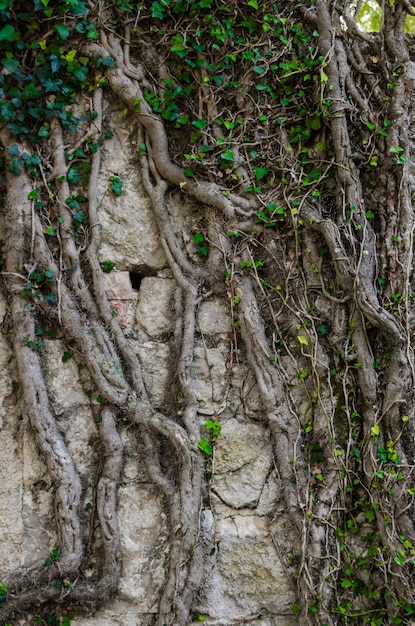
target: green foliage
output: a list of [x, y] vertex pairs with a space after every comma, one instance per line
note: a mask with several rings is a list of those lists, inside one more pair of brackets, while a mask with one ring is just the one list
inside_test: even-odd
[[[194, 89], [194, 85], [188, 85], [183, 87], [174, 83], [173, 79], [167, 77], [164, 81], [166, 87], [161, 98], [154, 92], [152, 92], [147, 89], [144, 90], [144, 97], [146, 101], [156, 113], [160, 113], [162, 118], [166, 121], [172, 124], [173, 128], [179, 128], [189, 123], [189, 116], [185, 114], [181, 114], [179, 106], [180, 99], [184, 96], [190, 96]], [[181, 35], [176, 35], [176, 38], [181, 38]]]
[[8, 589], [4, 584], [0, 583], [0, 608], [3, 606], [6, 600], [8, 592]]
[[208, 456], [211, 456], [213, 452], [213, 449], [208, 439], [201, 439], [198, 444], [199, 449], [203, 452]]
[[204, 235], [200, 232], [196, 232], [193, 237], [193, 240], [196, 246], [197, 253], [200, 257], [205, 258], [208, 256], [209, 252], [209, 247]]
[[102, 269], [104, 273], [109, 273], [115, 268], [115, 264], [112, 261], [106, 260], [101, 264]]
[[211, 456], [213, 453], [213, 446], [221, 432], [222, 426], [219, 421], [210, 420], [206, 420], [204, 424], [204, 428], [208, 431], [209, 438], [205, 438], [200, 440], [198, 444], [199, 449], [203, 452], [208, 456]]
[[286, 209], [282, 206], [278, 206], [274, 203], [268, 204], [265, 208], [257, 212], [253, 223], [259, 224], [263, 224], [269, 228], [275, 228], [278, 222], [283, 221], [286, 216]]
[[50, 553], [49, 557], [46, 559], [44, 563], [46, 567], [49, 567], [54, 563], [60, 558], [60, 554], [57, 548], [54, 548]]
[[[57, 116], [63, 125], [74, 132], [81, 119], [74, 116], [69, 107], [73, 103], [77, 93], [87, 87], [94, 89], [92, 64], [78, 53], [82, 42], [98, 38], [97, 26], [89, 18], [86, 3], [80, 0], [30, 0], [24, 5], [18, 0], [10, 3], [3, 0], [0, 10], [0, 53], [3, 70], [0, 74], [0, 119], [15, 135], [36, 143], [43, 137], [48, 137], [50, 120]], [[96, 60], [98, 66], [110, 66], [114, 61], [109, 57]], [[16, 170], [16, 159], [12, 167]]]
[[396, 164], [402, 165], [405, 164], [405, 163], [407, 159], [406, 155], [402, 154], [404, 150], [403, 149], [402, 147], [398, 146], [394, 147], [390, 147], [390, 153], [396, 155]]
[[34, 350], [35, 351], [39, 351], [43, 346], [44, 348], [44, 342], [41, 340], [33, 340], [28, 338], [30, 337], [26, 336], [23, 338], [26, 343], [26, 346]]
[[297, 618], [300, 614], [301, 612], [301, 607], [297, 602], [293, 604], [291, 608], [295, 616], [296, 614]]
[[[260, 194], [265, 192], [280, 175], [281, 164], [267, 158], [270, 153], [268, 139], [259, 143], [257, 136], [267, 138], [269, 124], [288, 125], [287, 120], [295, 117], [298, 121], [288, 129], [290, 141], [301, 149], [321, 133], [332, 102], [328, 98], [323, 101], [324, 111], [310, 111], [309, 97], [314, 93], [314, 85], [318, 82], [327, 82], [326, 61], [317, 52], [318, 31], [307, 33], [302, 24], [281, 16], [281, 11], [271, 2], [249, 2], [233, 14], [226, 5], [217, 6], [212, 0], [165, 2], [161, 0], [152, 3], [147, 11], [143, 10], [142, 17], [151, 32], [159, 32], [166, 41], [165, 49], [171, 73], [159, 90], [146, 89], [143, 96], [155, 113], [167, 122], [170, 129], [180, 128], [184, 133], [169, 135], [173, 146], [177, 137], [177, 148], [184, 156], [185, 176], [192, 177], [212, 166], [221, 170], [221, 176], [231, 190], [235, 180], [241, 180], [240, 163], [232, 144], [261, 146], [245, 152], [243, 160], [248, 163], [252, 178], [246, 190]], [[200, 79], [200, 73], [213, 101], [223, 103], [223, 108], [213, 120], [202, 116], [194, 101], [194, 90]], [[245, 91], [257, 110], [252, 118], [232, 114], [235, 96]], [[273, 227], [284, 218], [285, 208], [273, 207], [282, 210], [272, 217], [272, 210], [259, 212], [257, 221]], [[322, 172], [317, 169], [315, 177], [305, 148], [303, 166], [304, 186], [319, 178]], [[185, 139], [190, 143], [193, 151], [183, 151], [181, 145]], [[249, 82], [241, 82], [239, 76], [249, 76]], [[269, 45], [263, 47], [264, 36], [269, 37]], [[181, 26], [178, 30], [176, 24], [179, 18]], [[274, 114], [268, 115], [271, 107]], [[221, 133], [215, 132], [219, 126]]]
[[263, 262], [259, 260], [255, 261], [247, 260], [249, 261], [243, 261], [239, 263], [239, 267], [242, 269], [247, 268], [256, 268], [256, 269], [260, 268], [264, 266]]
[[67, 362], [68, 360], [72, 358], [72, 356], [69, 352], [65, 351], [63, 354], [61, 359], [63, 363]]
[[111, 184], [109, 187], [109, 191], [113, 192], [116, 196], [121, 196], [122, 194], [122, 181], [117, 176], [111, 175], [109, 178], [110, 182], [111, 180]]
[[[70, 626], [71, 620], [74, 616], [74, 614], [71, 614], [58, 618], [48, 612], [43, 615], [37, 615], [37, 624], [41, 626]], [[54, 583], [55, 588], [60, 589], [68, 585], [62, 583], [61, 581], [55, 580]]]
[[[56, 279], [52, 270], [50, 268], [43, 271], [37, 271], [33, 270], [28, 274], [26, 286], [20, 292], [21, 296], [26, 299], [31, 299], [34, 301], [39, 298], [51, 303], [56, 303], [56, 298], [55, 294], [51, 289], [56, 283]], [[55, 235], [55, 230], [51, 227], [47, 227], [44, 234]], [[28, 342], [27, 344], [34, 349], [39, 349], [42, 345], [37, 344], [37, 348], [29, 339], [26, 338]]]

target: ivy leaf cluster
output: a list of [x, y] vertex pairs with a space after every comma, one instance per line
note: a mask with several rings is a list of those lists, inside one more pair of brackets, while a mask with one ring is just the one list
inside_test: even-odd
[[[79, 52], [82, 42], [98, 38], [97, 26], [90, 16], [86, 3], [81, 0], [35, 0], [28, 2], [17, 0], [2, 0], [0, 7], [0, 120], [18, 137], [34, 144], [49, 136], [51, 118], [58, 117], [65, 128], [75, 132], [80, 120], [71, 111], [69, 106], [74, 103], [78, 93], [85, 88], [92, 89], [95, 67]], [[110, 66], [113, 60], [97, 59], [96, 65]]]

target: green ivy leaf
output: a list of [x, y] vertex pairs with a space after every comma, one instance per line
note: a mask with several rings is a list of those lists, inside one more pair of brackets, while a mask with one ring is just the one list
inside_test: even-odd
[[199, 232], [198, 232], [194, 234], [193, 239], [194, 243], [197, 244], [201, 243], [205, 241], [205, 238], [203, 234]]
[[88, 73], [88, 67], [80, 67], [80, 68], [74, 71], [73, 74], [77, 80], [83, 83], [87, 81]]
[[108, 56], [103, 58], [99, 57], [96, 61], [96, 65], [98, 68], [102, 66], [105, 67], [111, 67], [115, 66], [115, 62], [114, 59], [110, 56]]
[[53, 304], [56, 302], [56, 296], [52, 293], [51, 293], [44, 296], [43, 295], [43, 299]]
[[110, 176], [109, 179], [111, 181], [111, 185], [109, 187], [109, 191], [113, 192], [118, 197], [122, 195], [122, 181], [116, 176]]
[[73, 196], [70, 196], [66, 198], [66, 201], [68, 205], [70, 208], [75, 210], [80, 209], [80, 205], [77, 199]]
[[205, 127], [207, 123], [207, 121], [206, 119], [202, 119], [200, 120], [194, 120], [191, 124], [200, 130], [203, 130]]
[[114, 269], [115, 265], [114, 263], [108, 260], [105, 260], [101, 265], [102, 269], [104, 273], [109, 273]]
[[73, 217], [74, 221], [75, 221], [81, 224], [85, 221], [85, 214], [83, 210], [79, 210]]
[[13, 146], [8, 147], [7, 151], [10, 155], [15, 156], [19, 156], [20, 153], [19, 148], [16, 144], [11, 145]]
[[20, 34], [14, 30], [16, 29], [11, 25], [5, 25], [0, 31], [0, 41], [5, 41], [9, 42], [12, 41], [16, 41], [20, 39]]
[[49, 130], [45, 127], [47, 126], [43, 126], [39, 129], [38, 134], [38, 136], [41, 137], [48, 138], [50, 134]]
[[227, 161], [233, 162], [234, 160], [234, 154], [232, 150], [227, 150], [221, 154], [220, 157], [222, 160]]
[[122, 11], [128, 12], [133, 10], [133, 6], [128, 2], [120, 0], [117, 0], [117, 7]]
[[44, 276], [49, 280], [53, 281], [55, 280], [54, 277], [53, 270], [49, 269], [48, 269], [44, 271]]
[[197, 250], [198, 255], [202, 257], [207, 257], [209, 253], [209, 249], [208, 246], [204, 245], [202, 246], [200, 246]]
[[254, 167], [256, 178], [258, 180], [262, 180], [268, 173], [268, 169], [265, 167]]
[[212, 447], [207, 439], [201, 439], [198, 444], [198, 448], [207, 455], [210, 456], [212, 455], [213, 451]]
[[11, 73], [14, 73], [19, 67], [19, 61], [15, 59], [3, 59], [2, 64], [6, 70], [7, 70]]
[[59, 36], [62, 40], [66, 40], [69, 36], [70, 34], [70, 30], [68, 27], [61, 24], [58, 24], [53, 27], [57, 30]]
[[165, 17], [166, 7], [170, 4], [170, 0], [161, 0], [160, 2], [156, 0], [152, 4], [150, 8], [152, 12], [152, 16], [153, 18], [162, 19]]
[[67, 177], [68, 182], [74, 183], [78, 183], [79, 181], [79, 177], [78, 168], [73, 167], [75, 168], [70, 168], [68, 172]]
[[[0, 11], [2, 11], [6, 10], [11, 7], [14, 1], [15, 0], [0, 0]], [[1, 592], [1, 584], [0, 586], [0, 594]]]
[[3, 606], [6, 600], [8, 592], [8, 589], [4, 584], [0, 583], [0, 608]]
[[87, 39], [98, 39], [99, 36], [97, 31], [95, 25], [92, 24], [88, 26]]

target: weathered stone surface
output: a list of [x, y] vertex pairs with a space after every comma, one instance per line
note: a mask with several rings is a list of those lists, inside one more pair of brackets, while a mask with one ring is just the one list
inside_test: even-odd
[[[234, 514], [230, 511], [229, 517], [218, 520], [216, 524], [216, 535], [218, 540], [217, 563], [210, 580], [206, 598], [200, 605], [200, 612], [208, 614], [215, 624], [255, 623], [258, 616], [265, 613], [281, 618], [285, 613], [290, 624], [291, 607], [294, 600], [294, 593], [288, 582], [269, 534], [265, 519], [254, 515], [242, 515]], [[264, 624], [273, 624], [270, 620]]]
[[164, 579], [163, 565], [165, 558], [168, 534], [166, 526], [166, 518], [160, 498], [148, 486], [131, 483], [122, 485], [119, 491], [119, 520], [121, 531], [122, 555], [123, 560], [122, 571], [119, 589], [122, 597], [133, 602], [136, 608], [136, 613], [152, 613], [157, 612], [157, 604]]
[[245, 423], [233, 417], [223, 424], [222, 430], [215, 447], [215, 454], [214, 473], [212, 483], [212, 487], [224, 502], [237, 509], [255, 505], [261, 496], [270, 467], [272, 453], [268, 435], [263, 427], [254, 423]]
[[268, 477], [261, 492], [259, 500], [257, 505], [256, 510], [259, 515], [264, 515], [275, 514], [278, 508], [281, 506], [280, 501], [280, 490], [278, 478], [275, 472], [271, 472]]
[[217, 348], [195, 347], [193, 362], [191, 368], [193, 383], [193, 388], [198, 404], [198, 411], [203, 415], [212, 415], [221, 413], [226, 405], [226, 391], [227, 387], [226, 368], [226, 364], [228, 353], [228, 349], [227, 345], [221, 345]]
[[103, 275], [106, 295], [111, 311], [117, 318], [119, 324], [125, 333], [131, 332], [133, 324], [133, 303], [136, 299], [133, 290], [130, 277], [130, 273], [126, 271], [113, 271]]
[[[11, 371], [17, 366], [11, 361], [12, 357], [10, 347], [4, 335], [0, 334], [0, 426], [1, 434], [0, 457], [0, 510], [4, 512], [0, 515], [0, 561], [2, 571], [7, 571], [21, 562], [24, 537], [24, 526], [21, 513], [23, 492], [23, 469], [21, 441], [18, 437], [18, 420], [19, 412], [17, 392], [13, 390]], [[3, 320], [5, 309], [4, 300], [0, 298], [0, 320]]]
[[[11, 430], [2, 427], [2, 442], [0, 456], [0, 479], [2, 487], [0, 491], [0, 508], [3, 513], [0, 517], [0, 535], [2, 539], [0, 549], [0, 559], [2, 571], [6, 572], [12, 570], [22, 560], [22, 550], [25, 538], [22, 514], [22, 498], [23, 494], [21, 457], [19, 447]], [[0, 417], [0, 425], [2, 421]]]
[[106, 295], [109, 300], [131, 300], [132, 296], [132, 286], [129, 272], [125, 271], [113, 271], [110, 272], [103, 275]]
[[68, 407], [73, 407], [77, 405], [87, 405], [89, 401], [79, 382], [79, 376], [76, 362], [72, 358], [62, 363], [62, 357], [65, 351], [65, 346], [60, 340], [44, 340], [44, 346], [43, 351], [46, 366], [44, 370], [50, 396], [51, 405], [53, 405], [55, 414], [60, 414], [65, 411]]
[[29, 565], [38, 559], [46, 558], [50, 551], [56, 544], [56, 537], [53, 513], [53, 490], [46, 466], [39, 457], [36, 441], [30, 426], [26, 421], [23, 432], [23, 444], [22, 448], [23, 470], [22, 480], [23, 484], [21, 511], [23, 525], [22, 548], [22, 560], [24, 564]]
[[160, 406], [165, 398], [166, 392], [168, 389], [168, 382], [170, 378], [170, 351], [169, 346], [161, 342], [151, 341], [147, 341], [143, 343], [134, 342], [138, 354], [142, 365], [142, 372], [145, 385], [151, 400], [156, 406]]
[[173, 279], [154, 277], [144, 277], [141, 283], [136, 311], [136, 323], [150, 336], [157, 336], [163, 333], [172, 332], [173, 306], [174, 291], [177, 287], [176, 283]]
[[243, 407], [247, 416], [255, 416], [263, 414], [262, 401], [257, 384], [251, 372], [250, 372], [240, 362], [232, 367], [232, 384], [238, 391], [237, 400], [239, 406], [242, 400]]
[[92, 618], [76, 618], [71, 620], [71, 626], [151, 626], [154, 622], [154, 614], [139, 614], [136, 605], [120, 599], [115, 599], [109, 606], [96, 612]]
[[127, 302], [121, 301], [116, 301], [112, 300], [114, 301], [110, 301], [110, 307], [112, 314], [116, 316], [119, 324], [121, 328], [123, 328], [125, 332], [127, 332], [129, 319], [128, 318], [129, 306]]
[[241, 621], [240, 619], [234, 620], [232, 618], [218, 619], [210, 620], [212, 619], [207, 619], [202, 623], [206, 626], [298, 626], [298, 618], [292, 615], [280, 615], [278, 616], [273, 616], [259, 620], [251, 619]]
[[[160, 246], [157, 228], [151, 208], [137, 175], [137, 154], [134, 147], [135, 137], [130, 139], [130, 133], [135, 130], [131, 126], [131, 119], [126, 119], [118, 112], [108, 112], [110, 126], [116, 129], [113, 138], [106, 141], [102, 151], [102, 171], [98, 186], [99, 208], [99, 221], [101, 226], [102, 244], [100, 250], [100, 260], [109, 260], [116, 264], [117, 269], [151, 268], [156, 270], [165, 266], [165, 256]], [[118, 176], [123, 184], [122, 193], [119, 197], [109, 191], [110, 176]]]
[[218, 334], [225, 334], [231, 332], [231, 323], [229, 307], [225, 302], [221, 301], [210, 300], [202, 303], [198, 312], [197, 320], [200, 332], [213, 335]]

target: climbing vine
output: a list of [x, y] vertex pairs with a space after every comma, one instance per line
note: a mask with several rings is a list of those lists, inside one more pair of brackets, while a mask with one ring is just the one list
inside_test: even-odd
[[[2, 209], [4, 224], [1, 276], [9, 307], [11, 333], [25, 412], [54, 486], [58, 547], [39, 562], [13, 572], [0, 584], [0, 615], [4, 623], [29, 610], [67, 617], [74, 609], [91, 612], [116, 592], [121, 569], [117, 495], [123, 461], [120, 418], [136, 428], [145, 444], [148, 475], [165, 499], [172, 534], [165, 581], [155, 624], [189, 624], [211, 545], [201, 534], [200, 520], [211, 471], [205, 471], [222, 427], [217, 420], [200, 421], [191, 370], [199, 302], [209, 292], [228, 297], [232, 319], [232, 353], [244, 355], [261, 395], [263, 421], [271, 431], [280, 491], [292, 525], [290, 536], [280, 538], [286, 569], [298, 593], [293, 609], [306, 624], [409, 624], [415, 609], [414, 587], [413, 300], [414, 179], [413, 174], [413, 92], [415, 76], [411, 37], [404, 34], [412, 3], [402, 0], [376, 5], [377, 32], [362, 31], [362, 3], [304, 2], [181, 0], [86, 2], [79, 0], [0, 0], [0, 118]], [[101, 168], [101, 148], [113, 133], [105, 124], [104, 98], [116, 98], [137, 129], [137, 174], [149, 199], [167, 261], [177, 284], [175, 333], [178, 364], [171, 376], [179, 407], [154, 406], [143, 381], [140, 364], [106, 298], [103, 279], [115, 267], [110, 258], [100, 263], [97, 183]], [[93, 506], [99, 524], [100, 560], [95, 557], [93, 577], [83, 575], [92, 557], [83, 541], [87, 534], [79, 508], [83, 485], [56, 421], [42, 370], [44, 340], [58, 334], [66, 341], [62, 362], [74, 357], [81, 366], [81, 379], [94, 407], [101, 459]], [[167, 199], [172, 190], [184, 205], [190, 197], [200, 215], [189, 240], [174, 229]], [[120, 197], [124, 191], [122, 177], [110, 175], [107, 192]], [[173, 473], [163, 460], [166, 454], [175, 460]]]

